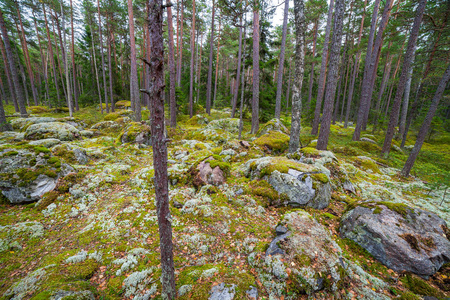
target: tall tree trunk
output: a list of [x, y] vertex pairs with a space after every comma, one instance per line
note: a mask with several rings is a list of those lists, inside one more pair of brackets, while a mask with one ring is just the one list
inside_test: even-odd
[[350, 54], [348, 57], [349, 66], [348, 64], [345, 78], [344, 92], [342, 100], [341, 113], [340, 112], [339, 122], [342, 122], [343, 120], [344, 111], [346, 95], [348, 82], [349, 77], [349, 73], [352, 66], [352, 62], [350, 59]]
[[[356, 55], [353, 67], [353, 72], [351, 81], [349, 89], [349, 93], [347, 101], [346, 114], [345, 119], [344, 128], [347, 128], [350, 115], [352, 101], [353, 99], [354, 88], [357, 75], [359, 68], [359, 62], [361, 54], [361, 50], [359, 50]], [[356, 48], [360, 48], [359, 47], [361, 40], [363, 28], [364, 28], [365, 12], [367, 1], [368, 0], [365, 0], [364, 5], [364, 12], [362, 16], [359, 33], [358, 41], [356, 47]]]
[[44, 14], [44, 18], [46, 27], [46, 31], [48, 43], [48, 50], [50, 55], [50, 59], [52, 66], [54, 82], [56, 90], [57, 98], [57, 105], [60, 105], [61, 101], [60, 94], [59, 90], [58, 77], [56, 69], [56, 64], [54, 58], [53, 49], [50, 36], [50, 32], [49, 28], [46, 13], [45, 6], [46, 5], [42, 4]]
[[208, 73], [207, 85], [206, 100], [206, 113], [210, 115], [211, 105], [211, 101], [212, 79], [212, 75], [213, 55], [214, 33], [215, 10], [215, 0], [213, 0], [212, 13], [211, 27], [210, 42], [209, 64]]
[[309, 84], [308, 99], [306, 105], [306, 112], [309, 112], [311, 103], [314, 77], [314, 72], [315, 60], [314, 62], [315, 56], [316, 46], [318, 31], [318, 27], [319, 19], [316, 19], [314, 27], [314, 34], [313, 45], [312, 60], [310, 77]]
[[[131, 49], [130, 58], [130, 96], [131, 106], [135, 114], [136, 121], [141, 121], [141, 107], [137, 74], [136, 51], [135, 41], [134, 24], [134, 20], [133, 7], [132, 0], [128, 0], [128, 11], [130, 34], [130, 51]], [[170, 37], [169, 40], [170, 43]]]
[[[177, 31], [177, 36], [179, 36], [179, 45], [177, 45], [177, 76], [177, 87], [181, 86], [182, 57], [183, 41], [183, 37], [184, 17], [184, 2], [185, 1], [181, 0], [181, 18], [179, 22], [180, 22], [180, 32]], [[194, 4], [194, 11], [195, 9], [195, 2]]]
[[283, 74], [284, 66], [285, 50], [287, 30], [287, 26], [289, 6], [289, 1], [285, 1], [284, 15], [283, 24], [282, 39], [280, 49], [280, 53], [278, 73], [277, 84], [276, 102], [275, 113], [275, 118], [280, 119], [281, 111], [281, 98], [283, 82]]
[[392, 109], [388, 126], [382, 150], [382, 154], [386, 156], [388, 155], [390, 150], [392, 139], [394, 135], [395, 127], [398, 121], [400, 106], [402, 97], [406, 86], [406, 82], [414, 51], [421, 23], [427, 0], [420, 0], [416, 13], [416, 14], [408, 43], [407, 50], [405, 55], [399, 82], [394, 100], [393, 108]]
[[385, 92], [388, 80], [391, 73], [391, 68], [393, 57], [393, 56], [388, 53], [387, 56], [383, 74], [384, 74], [382, 79], [380, 88], [376, 105], [375, 112], [375, 116], [373, 128], [372, 132], [374, 133], [378, 124], [378, 121], [380, 114], [381, 101], [384, 93]]
[[402, 176], [408, 176], [420, 151], [430, 127], [433, 118], [435, 114], [440, 100], [447, 85], [450, 80], [450, 64], [446, 70], [439, 84], [433, 99], [429, 110], [422, 125], [420, 130], [415, 144], [413, 149], [410, 154], [401, 172]]
[[30, 85], [34, 102], [34, 105], [38, 106], [38, 95], [37, 90], [35, 86], [35, 80], [33, 71], [31, 66], [31, 62], [28, 50], [28, 43], [26, 39], [25, 32], [23, 26], [21, 15], [19, 8], [18, 2], [14, 2], [17, 10], [20, 27], [22, 47], [24, 53], [26, 66], [30, 81]]
[[17, 100], [17, 97], [15, 93], [15, 88], [14, 84], [10, 70], [9, 62], [4, 45], [3, 38], [2, 40], [2, 36], [0, 33], [0, 51], [1, 49], [4, 65], [5, 71], [7, 78], [9, 90], [12, 101], [14, 105], [15, 111], [16, 113], [20, 112]]
[[97, 65], [95, 52], [94, 39], [94, 34], [93, 23], [91, 17], [88, 19], [90, 20], [91, 34], [92, 49], [93, 57], [93, 62], [95, 71], [96, 81], [99, 99], [99, 102], [101, 114], [103, 114], [102, 96], [101, 95], [100, 82], [99, 78]]
[[110, 26], [110, 20], [107, 20], [107, 42], [108, 50], [107, 48], [108, 62], [109, 82], [110, 101], [111, 105], [111, 111], [114, 112], [115, 108], [113, 96], [113, 82], [112, 63], [112, 49], [111, 45], [113, 41], [112, 40], [112, 34], [113, 36]]
[[75, 43], [74, 36], [75, 34], [73, 22], [73, 9], [72, 0], [70, 0], [71, 14], [71, 18], [72, 48], [71, 50], [72, 54], [72, 62], [73, 82], [73, 90], [75, 109], [77, 111], [79, 111], [78, 95], [77, 84], [77, 75], [75, 61], [75, 49], [74, 47]]
[[170, 125], [172, 128], [176, 128], [176, 100], [175, 87], [176, 79], [175, 77], [176, 75], [174, 57], [174, 42], [173, 27], [172, 14], [172, 10], [169, 5], [167, 8], [167, 16], [169, 40], [169, 58], [168, 60], [169, 64], [170, 86]]
[[[216, 55], [215, 77], [214, 90], [213, 106], [215, 107], [216, 103], [217, 92], [218, 80], [219, 61], [220, 48], [221, 32], [221, 20], [219, 17], [219, 27], [218, 31], [219, 35], [218, 36]], [[238, 76], [237, 78], [239, 78]]]
[[195, 36], [195, 17], [196, 19], [195, 12], [195, 0], [193, 0], [193, 5], [191, 31], [191, 49], [190, 74], [190, 78], [189, 99], [189, 113], [191, 119], [193, 116], [193, 99], [194, 69], [194, 64]]
[[[243, 21], [243, 17], [241, 14], [240, 18], [239, 37], [238, 59], [237, 64], [237, 69], [236, 78], [239, 79], [240, 77], [241, 64], [242, 48], [242, 41]], [[232, 109], [231, 116], [233, 119], [235, 114], [237, 103], [239, 85], [239, 80], [236, 80], [236, 82], [235, 93], [233, 94]]]
[[289, 67], [288, 84], [288, 85], [286, 93], [286, 115], [288, 112], [289, 107], [290, 93], [292, 77], [292, 67]]
[[[357, 142], [360, 138], [361, 132], [364, 127], [366, 113], [370, 110], [370, 106], [373, 88], [372, 79], [377, 68], [378, 63], [377, 60], [378, 54], [381, 49], [382, 39], [383, 32], [387, 24], [389, 18], [392, 0], [387, 0], [385, 4], [376, 39], [375, 44], [369, 43], [366, 54], [363, 81], [360, 104], [358, 112], [357, 121], [352, 139]], [[372, 30], [376, 25], [376, 18], [372, 18], [371, 33], [372, 35]], [[374, 9], [374, 17], [377, 13]], [[379, 0], [377, 0], [377, 1], [379, 5]], [[372, 39], [373, 41], [373, 37], [371, 34]]]
[[64, 39], [64, 43], [63, 45], [65, 53], [64, 57], [65, 57], [64, 65], [65, 69], [66, 78], [67, 92], [68, 99], [67, 99], [69, 110], [69, 116], [73, 118], [73, 106], [71, 89], [69, 69], [68, 55], [67, 52], [68, 48], [67, 47], [66, 35], [65, 26], [65, 20], [63, 6], [63, 1], [61, 1], [60, 4], [62, 16], [62, 27]]
[[200, 94], [200, 83], [202, 60], [202, 47], [199, 45], [202, 45], [203, 37], [203, 32], [200, 36], [200, 43], [198, 42], [199, 32], [197, 32], [197, 57], [197, 61], [196, 63], [197, 67], [197, 71], [195, 77], [196, 84], [197, 90], [197, 94], [196, 98], [195, 103], [198, 103], [199, 102]]
[[56, 36], [53, 19], [52, 21], [53, 31], [54, 34], [55, 42], [57, 53], [59, 52], [58, 49], [57, 37], [58, 35], [60, 45], [61, 53], [61, 61], [58, 60], [58, 63], [62, 86], [66, 101], [67, 106], [69, 105], [68, 103], [68, 99], [67, 90], [65, 86], [63, 72], [65, 72], [65, 55], [66, 49], [65, 51], [65, 46], [62, 40], [62, 36], [61, 29], [59, 23], [59, 19], [57, 15], [56, 11], [54, 11], [55, 15], [54, 18], [56, 22], [58, 33]]
[[[26, 77], [23, 67], [21, 63], [19, 63], [19, 70], [21, 74], [22, 80], [22, 87], [25, 92], [26, 104], [28, 106], [30, 106], [28, 90], [27, 84]], [[16, 58], [20, 61], [18, 57]]]
[[257, 3], [255, 0], [254, 4], [253, 17], [253, 85], [252, 108], [252, 118], [251, 133], [256, 134], [259, 128], [259, 8]]
[[291, 125], [289, 146], [288, 151], [291, 153], [298, 151], [300, 141], [301, 119], [301, 111], [302, 107], [301, 90], [304, 72], [304, 47], [305, 25], [305, 12], [303, 0], [294, 0], [295, 31], [296, 33], [295, 58], [294, 81], [292, 89], [292, 108]]
[[322, 100], [325, 88], [325, 82], [326, 70], [328, 59], [328, 53], [329, 41], [331, 29], [331, 24], [333, 17], [334, 0], [331, 0], [329, 6], [327, 22], [322, 55], [321, 67], [319, 79], [318, 84], [318, 94], [317, 96], [314, 117], [311, 134], [313, 135], [317, 135], [320, 121], [320, 111], [321, 113]]
[[106, 112], [109, 113], [108, 97], [106, 80], [105, 69], [105, 65], [103, 51], [103, 42], [102, 27], [101, 23], [100, 4], [100, 0], [97, 0], [99, 23], [98, 21], [99, 27], [99, 32], [100, 48], [100, 52], [102, 68], [103, 85], [105, 102], [106, 108]]
[[9, 63], [10, 70], [12, 77], [12, 81], [14, 85], [15, 95], [16, 95], [20, 113], [23, 116], [27, 115], [22, 89], [20, 88], [19, 77], [17, 71], [16, 65], [11, 46], [9, 38], [5, 24], [2, 10], [0, 8], [0, 29], [2, 34], [7, 60]]
[[404, 94], [404, 100], [403, 100], [401, 112], [399, 126], [399, 132], [397, 136], [397, 138], [399, 138], [403, 137], [406, 125], [406, 120], [409, 103], [410, 92], [412, 77], [413, 70], [413, 66], [415, 55], [415, 50], [414, 48], [413, 55], [410, 67], [407, 77], [407, 81]]
[[51, 107], [49, 88], [48, 83], [48, 79], [46, 70], [47, 70], [46, 64], [46, 60], [45, 60], [42, 48], [42, 44], [41, 39], [37, 25], [37, 23], [34, 9], [32, 9], [33, 20], [37, 38], [38, 38], [38, 42], [39, 46], [41, 61], [42, 61], [43, 71], [44, 82], [46, 91], [46, 97], [48, 107]]
[[333, 28], [333, 36], [330, 46], [330, 58], [324, 102], [324, 110], [317, 145], [317, 150], [326, 150], [329, 136], [334, 102], [339, 69], [339, 60], [340, 54], [342, 33], [344, 14], [345, 9], [344, 8], [345, 0], [336, 0], [335, 14]]
[[246, 39], [246, 16], [244, 13], [244, 29], [243, 36], [244, 44], [243, 42], [242, 62], [241, 83], [241, 97], [240, 101], [239, 122], [239, 133], [238, 137], [240, 140], [242, 136], [243, 124], [243, 107], [244, 103], [245, 83], [245, 59]]
[[164, 101], [163, 99], [164, 89], [164, 48], [162, 28], [163, 19], [162, 12], [162, 0], [150, 0], [149, 9], [148, 21], [152, 58], [150, 67], [151, 89], [152, 113], [151, 124], [153, 155], [153, 162], [155, 173], [155, 191], [160, 241], [161, 265], [162, 272], [161, 276], [162, 294], [162, 299], [174, 299], [176, 295], [173, 256], [172, 231], [169, 205], [168, 186], [167, 159], [167, 144], [168, 140], [165, 134]]

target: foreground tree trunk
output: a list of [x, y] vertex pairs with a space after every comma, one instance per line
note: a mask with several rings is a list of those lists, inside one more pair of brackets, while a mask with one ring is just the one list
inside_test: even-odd
[[439, 84], [435, 94], [432, 101], [430, 108], [427, 114], [419, 132], [416, 142], [413, 149], [410, 154], [401, 172], [402, 176], [408, 176], [420, 151], [430, 127], [433, 118], [435, 114], [440, 100], [447, 85], [450, 80], [450, 66], [449, 64]]
[[169, 64], [170, 86], [169, 90], [170, 106], [170, 125], [172, 128], [176, 128], [176, 105], [175, 84], [176, 80], [175, 75], [174, 48], [173, 33], [172, 8], [168, 5], [167, 10], [169, 41], [169, 58], [168, 60]]
[[331, 29], [331, 24], [333, 17], [334, 0], [331, 0], [328, 12], [327, 22], [323, 49], [322, 53], [322, 57], [320, 74], [318, 84], [318, 94], [317, 96], [314, 117], [311, 134], [313, 135], [317, 135], [320, 121], [320, 115], [322, 103], [323, 93], [324, 95], [325, 82], [326, 70], [328, 59], [328, 53], [329, 41]]
[[160, 241], [161, 265], [162, 272], [161, 277], [163, 299], [174, 299], [176, 295], [173, 256], [172, 231], [169, 205], [168, 186], [167, 159], [167, 144], [168, 140], [165, 135], [164, 100], [163, 101], [164, 87], [164, 48], [162, 26], [163, 21], [162, 6], [162, 0], [150, 0], [149, 7], [148, 23], [150, 39], [150, 50], [152, 54], [152, 59], [150, 65], [150, 75], [152, 118], [151, 126], [153, 154], [153, 162], [155, 173], [155, 191]]
[[301, 125], [301, 111], [302, 107], [301, 90], [304, 72], [304, 46], [305, 24], [304, 4], [303, 0], [294, 0], [295, 27], [296, 35], [295, 63], [294, 76], [294, 81], [292, 89], [292, 107], [291, 126], [289, 146], [288, 152], [292, 153], [298, 150]]
[[191, 31], [191, 48], [190, 73], [190, 77], [189, 98], [189, 113], [191, 119], [193, 116], [193, 95], [194, 75], [194, 70], [195, 40], [195, 18], [196, 20], [195, 13], [195, 0], [193, 0], [193, 5]]
[[252, 118], [251, 133], [256, 134], [259, 128], [259, 8], [257, 3], [255, 1], [254, 5], [253, 18], [253, 86], [252, 109]]
[[317, 145], [317, 150], [326, 150], [330, 131], [336, 87], [339, 74], [339, 60], [340, 54], [342, 33], [344, 14], [344, 4], [345, 0], [337, 0], [336, 3], [334, 21], [333, 30], [333, 34], [330, 51], [330, 61], [327, 82], [324, 101], [324, 110]]
[[315, 60], [314, 62], [315, 56], [316, 46], [318, 30], [318, 24], [319, 20], [317, 18], [316, 22], [315, 20], [314, 31], [313, 47], [312, 58], [313, 60], [311, 66], [311, 71], [309, 83], [308, 99], [306, 105], [306, 112], [309, 112], [310, 108], [311, 101], [312, 97], [312, 92], [314, 77], [314, 72]]
[[417, 39], [419, 32], [420, 26], [427, 1], [428, 0], [421, 0], [418, 6], [414, 22], [408, 42], [407, 50], [405, 55], [401, 73], [395, 97], [385, 138], [382, 150], [382, 155], [387, 156], [390, 150], [391, 144], [395, 131], [395, 127], [398, 121], [400, 106], [402, 98], [406, 85], [407, 78], [412, 60]]
[[11, 98], [14, 105], [15, 111], [16, 113], [20, 112], [15, 92], [15, 88], [10, 71], [10, 68], [8, 64], [8, 60], [1, 33], [0, 36], [0, 51], [1, 49], [4, 64], [5, 72], [7, 77], [8, 85], [10, 93]]
[[210, 45], [209, 61], [208, 76], [207, 82], [206, 103], [206, 113], [210, 115], [211, 105], [211, 101], [212, 79], [212, 75], [213, 55], [214, 33], [215, 10], [215, 1], [213, 0], [212, 7], [212, 17], [211, 24]]
[[9, 38], [5, 24], [2, 10], [0, 8], [0, 28], [3, 38], [5, 49], [7, 59], [9, 63], [9, 66], [12, 77], [12, 82], [13, 82], [19, 108], [19, 110], [22, 116], [28, 115], [25, 106], [25, 102], [22, 89], [20, 87], [19, 78], [14, 57], [13, 54]]
[[[281, 98], [283, 82], [283, 74], [285, 54], [285, 50], [287, 30], [287, 26], [289, 6], [289, 1], [285, 1], [284, 15], [283, 24], [282, 38], [280, 50], [279, 66], [278, 71], [277, 86], [276, 103], [275, 114], [275, 118], [280, 119], [281, 109]], [[303, 73], [302, 76], [303, 78]]]
[[139, 90], [138, 81], [137, 71], [136, 54], [135, 38], [134, 29], [134, 18], [132, 0], [128, 0], [128, 11], [130, 34], [130, 51], [131, 49], [130, 58], [130, 95], [131, 107], [135, 114], [135, 118], [137, 122], [141, 121], [141, 107]]

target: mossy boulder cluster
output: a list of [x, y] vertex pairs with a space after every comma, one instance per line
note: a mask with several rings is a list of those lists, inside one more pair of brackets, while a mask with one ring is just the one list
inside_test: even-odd
[[147, 145], [151, 145], [151, 132], [150, 127], [147, 123], [143, 122], [132, 122], [126, 126], [123, 131], [119, 134], [118, 139], [122, 144], [131, 143], [142, 144]]
[[51, 138], [55, 138], [64, 141], [69, 141], [80, 138], [80, 134], [78, 129], [71, 125], [66, 123], [58, 122], [50, 122], [46, 123], [40, 123], [31, 125], [26, 129], [25, 134], [25, 139], [32, 140], [37, 140]]

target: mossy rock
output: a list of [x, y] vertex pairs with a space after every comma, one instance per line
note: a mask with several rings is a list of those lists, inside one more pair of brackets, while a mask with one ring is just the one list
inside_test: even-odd
[[185, 124], [194, 126], [197, 125], [204, 125], [209, 123], [210, 121], [207, 116], [198, 114], [194, 116], [185, 122]]
[[52, 110], [45, 106], [30, 106], [26, 109], [29, 111], [34, 114], [37, 114], [49, 112]]
[[280, 206], [289, 200], [286, 194], [281, 194], [276, 191], [267, 181], [263, 180], [252, 180], [245, 189], [245, 193], [252, 195], [258, 196], [262, 198], [262, 206], [266, 207], [271, 206]]
[[107, 121], [117, 121], [117, 119], [125, 117], [132, 117], [134, 113], [132, 112], [134, 111], [126, 110], [117, 110], [119, 111], [112, 112], [106, 115], [105, 114], [104, 120]]
[[365, 171], [367, 172], [380, 174], [381, 173], [378, 166], [375, 161], [370, 158], [362, 156], [358, 156], [354, 161], [354, 163], [357, 167], [361, 168]]
[[273, 118], [275, 119], [273, 119], [266, 123], [261, 126], [260, 127], [256, 135], [258, 137], [259, 137], [268, 133], [271, 131], [275, 131], [283, 133], [287, 135], [289, 135], [289, 130], [283, 125], [279, 119]]
[[440, 299], [441, 298], [446, 297], [444, 293], [438, 289], [432, 286], [424, 280], [412, 274], [409, 274], [409, 273], [399, 280], [404, 284], [405, 287], [415, 294], [425, 296], [430, 296], [435, 297]]
[[376, 144], [373, 143], [368, 141], [353, 141], [349, 143], [349, 146], [355, 147], [360, 149], [366, 152], [373, 154], [377, 154], [381, 152], [381, 147]]
[[261, 136], [254, 141], [255, 144], [262, 148], [265, 152], [272, 153], [283, 153], [288, 148], [289, 144], [289, 136], [283, 133], [276, 131], [270, 131], [270, 132], [266, 134]]
[[125, 100], [121, 100], [116, 102], [115, 103], [115, 107], [118, 108], [122, 108], [126, 109], [131, 107], [131, 101]]
[[58, 122], [52, 122], [48, 123], [44, 123], [34, 124], [28, 127], [25, 132], [25, 139], [32, 140], [36, 140], [52, 138], [58, 139], [62, 141], [70, 141], [81, 138], [80, 134], [78, 129], [71, 125], [66, 123]]
[[317, 149], [310, 147], [303, 147], [305, 148], [301, 148], [300, 151], [304, 156], [309, 157], [316, 157], [320, 155], [319, 149], [318, 151]]
[[270, 175], [275, 171], [282, 173], [288, 173], [289, 169], [292, 169], [301, 172], [309, 173], [319, 171], [311, 165], [300, 163], [290, 159], [283, 157], [267, 157], [265, 158], [257, 159], [248, 161], [246, 165], [247, 168], [245, 172], [247, 177], [256, 178], [262, 178]]
[[118, 142], [123, 144], [130, 143], [143, 144], [147, 145], [151, 145], [151, 133], [150, 126], [145, 122], [133, 122], [128, 124], [118, 137], [117, 140]]

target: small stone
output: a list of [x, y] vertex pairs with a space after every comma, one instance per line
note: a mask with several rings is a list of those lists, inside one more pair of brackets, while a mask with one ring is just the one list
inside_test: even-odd
[[183, 206], [184, 205], [175, 200], [173, 200], [173, 206], [176, 208], [181, 209]]
[[278, 225], [276, 228], [276, 232], [277, 236], [279, 236], [287, 233], [288, 229], [284, 226]]
[[258, 291], [256, 287], [251, 286], [249, 290], [246, 291], [246, 294], [249, 299], [253, 300], [257, 300], [258, 298]]

